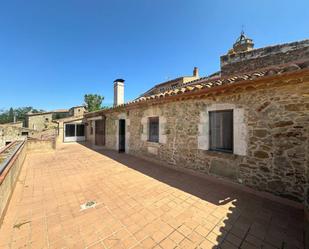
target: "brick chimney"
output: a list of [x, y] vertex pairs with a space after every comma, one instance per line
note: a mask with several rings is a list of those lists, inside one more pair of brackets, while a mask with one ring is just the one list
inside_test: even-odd
[[118, 106], [119, 105], [124, 104], [124, 81], [126, 80], [120, 79], [116, 79], [114, 82], [114, 106]]
[[199, 78], [199, 71], [198, 67], [194, 67], [193, 74], [194, 77]]

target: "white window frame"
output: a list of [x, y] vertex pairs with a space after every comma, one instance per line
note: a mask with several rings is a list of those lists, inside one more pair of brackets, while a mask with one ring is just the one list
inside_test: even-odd
[[198, 142], [198, 149], [205, 150], [209, 150], [209, 112], [212, 111], [229, 110], [233, 110], [233, 154], [237, 155], [246, 156], [247, 154], [247, 150], [248, 128], [246, 124], [245, 117], [245, 112], [244, 108], [237, 107], [233, 104], [213, 104], [206, 107], [206, 110], [200, 113], [200, 122], [198, 127], [199, 131]]
[[[74, 122], [72, 123], [64, 123], [63, 140], [65, 142], [78, 142], [85, 141], [86, 139], [85, 135], [86, 131], [85, 129], [84, 133], [84, 136], [76, 136], [77, 132], [77, 125], [84, 125], [84, 126], [86, 125], [82, 122]], [[71, 137], [66, 137], [66, 125], [75, 125], [75, 136]]]
[[[142, 141], [155, 144], [165, 144], [167, 140], [167, 137], [165, 133], [166, 123], [166, 119], [165, 117], [153, 114], [151, 114], [144, 116], [141, 120], [142, 131], [141, 134], [141, 141]], [[159, 141], [157, 142], [150, 142], [149, 139], [149, 118], [151, 118], [152, 117], [158, 117], [159, 119]]]

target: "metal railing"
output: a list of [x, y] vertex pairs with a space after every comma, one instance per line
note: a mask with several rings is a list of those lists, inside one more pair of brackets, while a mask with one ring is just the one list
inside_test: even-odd
[[0, 152], [0, 158], [4, 158], [3, 159], [2, 163], [0, 160], [0, 176], [2, 173], [6, 168], [9, 164], [11, 160], [19, 150], [24, 144], [26, 140], [21, 140], [23, 141], [15, 141], [10, 144], [6, 147]]

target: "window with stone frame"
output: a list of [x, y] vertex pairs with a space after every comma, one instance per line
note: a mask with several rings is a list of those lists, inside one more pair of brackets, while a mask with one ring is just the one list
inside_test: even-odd
[[159, 117], [150, 117], [148, 118], [149, 130], [149, 134], [148, 141], [151, 142], [159, 142]]
[[233, 110], [222, 110], [218, 111], [210, 111], [209, 114], [209, 150], [220, 151], [224, 152], [233, 153]]

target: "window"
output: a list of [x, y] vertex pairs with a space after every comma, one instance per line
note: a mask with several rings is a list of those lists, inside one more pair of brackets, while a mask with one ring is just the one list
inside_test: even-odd
[[233, 110], [223, 110], [221, 111], [213, 111], [209, 112], [209, 138], [210, 136], [209, 143], [209, 149], [211, 150], [227, 152], [233, 152]]
[[28, 136], [28, 132], [22, 132], [21, 135], [24, 136]]
[[77, 132], [76, 136], [78, 136], [83, 137], [84, 135], [84, 131], [85, 129], [84, 124], [77, 124], [76, 127], [76, 134]]
[[65, 136], [68, 137], [74, 137], [75, 135], [75, 124], [66, 124], [65, 129]]
[[150, 117], [149, 120], [149, 137], [148, 141], [153, 142], [159, 142], [159, 117]]

